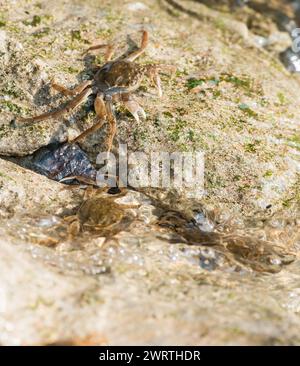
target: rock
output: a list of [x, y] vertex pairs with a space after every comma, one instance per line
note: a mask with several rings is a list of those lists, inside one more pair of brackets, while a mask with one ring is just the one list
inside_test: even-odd
[[298, 74], [300, 71], [300, 61], [299, 54], [294, 52], [293, 51], [290, 47], [285, 50], [285, 51], [281, 53], [281, 59], [287, 70], [293, 73], [297, 72]]
[[58, 124], [54, 122], [46, 121], [24, 126], [16, 126], [12, 123], [0, 125], [0, 151], [2, 155], [11, 156], [22, 156], [30, 154], [42, 147], [56, 142], [63, 142], [67, 140], [67, 130], [64, 123]]
[[[274, 209], [279, 209], [297, 182], [297, 150], [289, 142], [297, 137], [297, 112], [299, 97], [297, 91], [298, 81], [289, 77], [272, 56], [268, 57], [259, 49], [252, 49], [253, 39], [244, 23], [234, 18], [236, 13], [226, 14], [210, 9], [202, 4], [194, 4], [193, 12], [189, 12], [188, 5], [180, 2], [177, 11], [181, 14], [189, 14], [196, 22], [192, 24], [184, 17], [180, 18], [177, 34], [172, 33], [173, 20], [165, 14], [161, 39], [155, 40], [150, 31], [151, 61], [177, 64], [180, 73], [168, 83], [168, 78], [163, 82], [164, 98], [159, 102], [152, 97], [140, 95], [148, 112], [148, 120], [143, 124], [136, 124], [122, 113], [118, 113], [118, 140], [127, 142], [129, 150], [140, 150], [149, 154], [153, 150], [166, 152], [197, 150], [204, 152], [206, 169], [205, 185], [206, 193], [203, 201], [208, 205], [218, 202], [229, 211], [250, 214], [262, 208], [262, 201], [272, 205]], [[75, 113], [64, 121], [49, 121], [16, 128], [8, 124], [13, 116], [7, 116], [7, 108], [18, 108], [19, 99], [23, 109], [39, 104], [31, 114], [38, 114], [62, 104], [48, 95], [42, 79], [55, 77], [67, 85], [75, 84], [73, 73], [83, 67], [83, 61], [76, 56], [86, 45], [78, 38], [69, 50], [71, 54], [65, 55], [65, 43], [57, 46], [55, 54], [51, 55], [51, 48], [45, 48], [49, 55], [45, 59], [39, 55], [25, 67], [25, 74], [22, 66], [18, 68], [20, 87], [26, 95], [32, 93], [32, 101], [12, 96], [2, 104], [6, 111], [2, 116], [3, 127], [0, 142], [0, 151], [3, 155], [22, 156], [29, 154], [50, 143], [66, 141], [69, 130], [81, 131], [92, 125], [92, 119], [85, 120], [90, 107], [88, 102], [84, 112]], [[105, 128], [81, 142], [81, 146], [94, 160], [101, 147], [106, 132]], [[280, 194], [265, 187], [267, 183], [265, 161], [269, 163], [276, 154], [276, 163], [273, 167], [272, 175], [285, 177]], [[189, 83], [187, 74], [193, 75], [196, 83], [200, 80], [209, 86], [202, 96], [196, 93], [189, 93]], [[188, 25], [193, 30], [187, 41], [190, 50], [183, 49], [182, 37]], [[54, 35], [50, 30], [42, 39], [51, 43]], [[285, 155], [293, 162], [291, 170], [285, 167]], [[283, 113], [287, 118], [274, 129], [274, 120], [280, 120]], [[238, 36], [239, 40], [235, 47], [227, 47], [224, 39], [235, 44]], [[167, 39], [175, 39], [176, 47], [169, 47]], [[81, 75], [85, 77], [92, 67], [87, 66]], [[34, 38], [35, 48], [39, 47], [40, 38]], [[131, 12], [129, 24], [135, 20], [135, 15]], [[204, 18], [208, 19], [206, 25], [198, 21]], [[121, 31], [125, 35], [129, 28], [124, 27]], [[281, 74], [274, 82], [274, 74]], [[33, 92], [29, 89], [34, 79]], [[47, 77], [41, 73], [47, 68]], [[24, 42], [18, 34], [18, 42]], [[70, 58], [74, 60], [71, 67], [69, 63]], [[269, 19], [275, 29], [276, 24]], [[28, 65], [32, 65], [28, 75]], [[39, 72], [33, 74], [37, 66]], [[183, 195], [182, 191], [178, 190], [178, 195]], [[90, 9], [86, 8], [88, 18]], [[262, 181], [265, 188], [260, 189]], [[155, 25], [156, 19], [150, 18]], [[27, 57], [24, 49], [23, 58]], [[260, 71], [267, 69], [268, 73]]]
[[[11, 161], [0, 159], [0, 213], [1, 217], [0, 296], [0, 343], [4, 345], [26, 344], [193, 345], [250, 345], [299, 344], [299, 279], [300, 206], [299, 181], [299, 75], [288, 73], [277, 55], [287, 40], [276, 15], [292, 17], [290, 5], [274, 0], [265, 7], [251, 2], [228, 11], [232, 5], [246, 3], [229, 0], [204, 2], [176, 0], [160, 3], [147, 0], [130, 3], [117, 0], [106, 2], [68, 1], [39, 0], [40, 6], [23, 0], [11, 12], [8, 0], [0, 2], [7, 22], [1, 27], [2, 42], [8, 62], [0, 69], [0, 153]], [[81, 57], [82, 51], [99, 39], [102, 44], [117, 39], [116, 58], [140, 41], [140, 28], [149, 29], [149, 48], [138, 61], [142, 64], [154, 62], [178, 66], [175, 76], [162, 75], [163, 96], [159, 99], [146, 81], [135, 95], [147, 113], [147, 120], [135, 121], [117, 104], [116, 111], [118, 129], [113, 152], [117, 151], [118, 142], [127, 144], [128, 151], [141, 151], [149, 158], [152, 152], [205, 152], [205, 195], [200, 199], [186, 198], [192, 190], [145, 187], [140, 189], [97, 191], [99, 206], [91, 205], [101, 219], [102, 205], [115, 198], [109, 217], [124, 210], [131, 216], [128, 224], [112, 232], [118, 218], [104, 222], [106, 233], [100, 227], [96, 235], [92, 226], [82, 227], [76, 221], [78, 210], [86, 196], [97, 194], [91, 189], [84, 191], [82, 186], [66, 186], [14, 164], [32, 153], [44, 162], [40, 149], [59, 159], [48, 144], [66, 142], [69, 127], [79, 132], [92, 125], [94, 119], [92, 100], [66, 118], [16, 127], [9, 123], [15, 116], [39, 114], [58, 107], [68, 99], [48, 90], [51, 78], [71, 87], [90, 77], [94, 57], [102, 64], [102, 53]], [[92, 163], [102, 147], [108, 128], [103, 128], [81, 142], [80, 147]], [[253, 44], [257, 36], [273, 41], [264, 48]], [[74, 156], [70, 154], [71, 163], [64, 166], [71, 169]], [[271, 39], [273, 34], [280, 39]]]
[[[93, 286], [93, 280], [88, 278], [79, 279], [71, 275], [67, 278], [60, 273], [37, 262], [26, 250], [22, 245], [15, 246], [11, 243], [1, 239], [1, 256], [0, 260], [1, 270], [1, 293], [3, 300], [2, 310], [0, 314], [0, 325], [1, 331], [0, 340], [1, 344], [12, 345], [49, 344], [62, 339], [79, 336], [83, 337], [86, 331], [81, 328], [80, 332], [76, 325], [69, 327], [65, 324], [71, 324], [79, 315], [81, 310], [78, 298], [88, 292]], [[44, 321], [47, 317], [49, 323], [48, 327]], [[90, 325], [86, 324], [84, 328], [88, 329]]]
[[81, 150], [77, 144], [52, 144], [37, 151], [31, 156], [15, 160], [20, 164], [41, 174], [45, 175], [49, 178], [59, 181], [65, 178], [73, 176], [79, 177], [83, 180], [86, 179], [92, 182], [96, 180], [96, 176], [97, 172], [90, 162], [86, 154]]
[[[0, 159], [0, 184], [1, 188], [0, 193], [0, 208], [1, 216], [5, 217], [14, 215], [21, 212], [25, 213], [28, 212], [51, 213], [55, 212], [63, 206], [74, 205], [74, 194], [62, 185], [21, 167], [8, 161]], [[43, 185], [43, 190], [39, 189], [40, 185]]]
[[140, 11], [147, 10], [148, 8], [144, 3], [140, 2], [132, 2], [127, 5], [128, 10], [133, 11]]
[[[300, 273], [294, 267], [288, 288], [286, 284], [286, 272], [271, 276], [265, 276], [258, 281], [256, 276], [247, 276], [247, 272], [231, 272], [220, 254], [211, 249], [168, 244], [166, 237], [156, 238], [157, 231], [146, 231], [143, 223], [142, 230], [131, 234], [123, 233], [118, 234], [119, 247], [111, 243], [102, 249], [95, 238], [83, 247], [73, 247], [68, 250], [62, 246], [55, 250], [31, 244], [9, 231], [9, 226], [1, 228], [0, 284], [2, 299], [2, 311], [0, 319], [0, 342], [4, 345], [87, 344], [94, 345], [107, 344], [111, 345], [178, 344], [186, 345], [197, 344], [213, 345], [295, 344], [299, 342], [299, 318], [296, 314], [298, 307], [296, 297]], [[92, 269], [102, 257], [110, 263], [114, 275], [86, 273], [87, 269]], [[135, 195], [134, 199], [144, 200], [141, 195]], [[181, 317], [185, 313], [183, 324]]]

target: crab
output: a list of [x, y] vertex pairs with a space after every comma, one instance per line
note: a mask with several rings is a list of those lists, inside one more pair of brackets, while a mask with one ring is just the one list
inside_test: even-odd
[[85, 102], [90, 95], [94, 96], [94, 107], [96, 114], [96, 119], [94, 124], [75, 138], [69, 142], [75, 143], [99, 129], [107, 122], [109, 126], [106, 140], [108, 153], [111, 150], [116, 133], [117, 125], [113, 104], [115, 102], [122, 102], [138, 123], [140, 117], [146, 120], [146, 115], [144, 110], [134, 97], [132, 93], [137, 90], [145, 77], [148, 77], [156, 87], [158, 92], [158, 97], [162, 96], [161, 80], [159, 74], [166, 72], [173, 72], [177, 69], [173, 65], [155, 64], [140, 65], [134, 61], [145, 52], [148, 42], [148, 32], [144, 30], [142, 33], [141, 45], [137, 50], [133, 51], [127, 55], [112, 60], [115, 49], [114, 44], [96, 45], [89, 48], [83, 53], [85, 53], [102, 48], [106, 48], [105, 57], [105, 65], [97, 67], [93, 79], [85, 81], [74, 88], [69, 89], [52, 81], [50, 86], [57, 91], [67, 96], [75, 96], [63, 108], [36, 116], [27, 118], [21, 118], [17, 121], [28, 123], [37, 122], [50, 118], [57, 118], [71, 111], [81, 104]]
[[140, 206], [137, 204], [129, 204], [116, 202], [116, 200], [126, 195], [127, 191], [126, 190], [122, 191], [118, 194], [112, 195], [105, 193], [99, 188], [95, 189], [90, 186], [85, 192], [83, 201], [76, 214], [64, 218], [64, 221], [69, 224], [68, 232], [69, 236], [73, 237], [77, 235], [81, 232], [89, 231], [102, 236], [108, 238], [123, 230], [131, 224], [134, 218], [134, 215], [131, 209], [135, 209]]

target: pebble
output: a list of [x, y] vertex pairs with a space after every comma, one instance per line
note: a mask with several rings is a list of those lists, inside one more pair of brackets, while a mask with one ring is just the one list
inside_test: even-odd
[[96, 174], [96, 170], [92, 165], [86, 154], [82, 151], [78, 145], [65, 143], [66, 144], [52, 144], [42, 148], [37, 151], [31, 156], [22, 159], [25, 166], [39, 173], [47, 176], [47, 177], [58, 181], [69, 176], [78, 176], [92, 180], [95, 180]]
[[136, 2], [134, 3], [130, 3], [127, 5], [127, 9], [131, 11], [136, 11], [147, 10], [148, 8], [144, 3], [140, 2]]
[[294, 53], [292, 49], [290, 48], [289, 48], [280, 54], [280, 58], [283, 63], [288, 71], [293, 72], [291, 73], [296, 73], [300, 72], [300, 58], [298, 53]]

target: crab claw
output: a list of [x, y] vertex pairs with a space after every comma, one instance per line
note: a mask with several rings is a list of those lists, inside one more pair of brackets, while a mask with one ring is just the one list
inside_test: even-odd
[[146, 114], [143, 108], [134, 100], [130, 100], [123, 103], [125, 104], [125, 105], [128, 110], [133, 116], [138, 123], [139, 121], [139, 115], [144, 119], [146, 119]]

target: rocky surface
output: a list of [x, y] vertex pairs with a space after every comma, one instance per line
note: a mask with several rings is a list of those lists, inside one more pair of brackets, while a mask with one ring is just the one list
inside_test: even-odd
[[[258, 239], [252, 241], [250, 236], [237, 236], [243, 231], [241, 227], [229, 235], [224, 235], [218, 230], [212, 230], [206, 238], [206, 245], [189, 246], [183, 237], [157, 225], [168, 212], [158, 209], [145, 195], [135, 192], [128, 192], [126, 196], [118, 199], [120, 204], [135, 204], [132, 215], [136, 218], [130, 228], [123, 230], [105, 243], [103, 237], [86, 232], [76, 237], [68, 237], [67, 224], [62, 222], [61, 213], [63, 201], [65, 212], [71, 211], [67, 204], [75, 190], [63, 189], [64, 195], [53, 202], [53, 207], [42, 205], [62, 190], [61, 185], [7, 162], [2, 163], [2, 167], [9, 171], [15, 181], [15, 188], [22, 187], [22, 203], [28, 208], [19, 207], [12, 217], [2, 220], [1, 235], [1, 254], [0, 259], [2, 312], [0, 318], [0, 344], [153, 344], [295, 344], [299, 344], [299, 261], [289, 265], [276, 274], [260, 274], [259, 262], [270, 259], [266, 241], [257, 249]], [[277, 224], [276, 236], [272, 229], [269, 238], [275, 243], [286, 237], [294, 243], [299, 241], [299, 223], [273, 219], [263, 230], [258, 228], [251, 233], [252, 237], [259, 237]], [[275, 255], [264, 270], [272, 270], [281, 258]], [[35, 182], [40, 186], [43, 180], [43, 196], [39, 195]], [[243, 251], [251, 248], [251, 254], [244, 257]], [[219, 232], [218, 236], [212, 242], [212, 235]], [[1, 199], [7, 190], [1, 188]]]
[[71, 190], [60, 184], [56, 184], [45, 177], [27, 171], [17, 165], [1, 159], [0, 166], [0, 184], [1, 188], [0, 205], [1, 210], [0, 213], [1, 217], [12, 217], [18, 213], [23, 212], [39, 213], [41, 209], [46, 213], [57, 213], [57, 208], [60, 207], [73, 207], [76, 203], [76, 198]]
[[[51, 142], [64, 141], [93, 123], [93, 112], [89, 112], [89, 103], [64, 118], [26, 125], [16, 125], [10, 122], [17, 116], [34, 115], [56, 108], [66, 102], [66, 98], [49, 91], [49, 80], [54, 79], [70, 87], [91, 76], [91, 64], [93, 56], [83, 58], [82, 53], [90, 44], [113, 41], [118, 45], [118, 54], [125, 52], [128, 47], [126, 37], [130, 36], [132, 41], [139, 42], [139, 30], [144, 27], [150, 31], [150, 43], [147, 54], [141, 59], [140, 63], [159, 62], [177, 65], [178, 71], [174, 78], [165, 77], [163, 82], [164, 96], [159, 101], [146, 85], [137, 94], [148, 115], [147, 121], [137, 124], [120, 109], [118, 117], [118, 141], [127, 143], [129, 149], [149, 152], [153, 150], [182, 151], [199, 150], [205, 152], [206, 176], [206, 203], [214, 206], [219, 203], [232, 211], [250, 214], [257, 210], [263, 210], [270, 205], [279, 210], [297, 182], [299, 171], [299, 126], [297, 110], [299, 103], [299, 76], [291, 77], [279, 60], [279, 53], [285, 50], [290, 40], [289, 36], [266, 12], [265, 19], [272, 25], [273, 33], [267, 34], [260, 32], [259, 25], [264, 23], [264, 15], [248, 7], [239, 9], [232, 15], [209, 8], [198, 2], [192, 1], [183, 3], [170, 1], [147, 4], [135, 8], [134, 2], [126, 2], [121, 6], [104, 2], [99, 8], [92, 2], [77, 2], [72, 10], [68, 2], [59, 5], [43, 2], [37, 3], [31, 2], [16, 9], [9, 3], [2, 5], [2, 48], [8, 50], [1, 55], [8, 65], [2, 70], [1, 85], [1, 129], [0, 152], [6, 156], [26, 155]], [[84, 140], [81, 147], [94, 155], [101, 150], [105, 128]], [[261, 47], [256, 37], [270, 37], [274, 35], [270, 53]], [[258, 17], [262, 18], [252, 32], [245, 25]], [[104, 62], [99, 55], [96, 62]], [[174, 21], [177, 25], [174, 33]]]
[[[288, 72], [280, 62], [279, 54], [290, 46], [291, 40], [285, 25], [294, 14], [290, 6], [274, 0], [263, 6], [263, 1], [251, 1], [249, 6], [236, 6], [236, 2], [209, 2], [172, 0], [158, 1], [69, 1], [62, 2], [40, 1], [2, 1], [0, 7], [0, 56], [3, 67], [0, 72], [0, 182], [1, 245], [0, 266], [0, 344], [299, 344], [299, 225], [299, 197], [300, 147], [298, 110], [299, 102], [299, 76]], [[119, 229], [107, 238], [88, 230], [73, 236], [76, 221], [69, 220], [85, 198], [83, 186], [65, 186], [17, 165], [18, 159], [54, 142], [63, 142], [92, 124], [94, 114], [89, 102], [71, 114], [59, 119], [21, 126], [15, 122], [16, 117], [39, 114], [64, 104], [68, 99], [49, 90], [51, 78], [70, 87], [91, 77], [92, 63], [104, 61], [101, 53], [83, 57], [81, 52], [92, 44], [115, 41], [120, 55], [139, 41], [141, 28], [149, 29], [150, 46], [139, 63], [159, 62], [177, 65], [176, 75], [163, 77], [164, 96], [159, 100], [147, 82], [135, 93], [147, 113], [147, 120], [137, 123], [117, 105], [118, 132], [115, 144], [127, 141], [129, 150], [153, 151], [205, 151], [205, 196], [200, 200], [187, 200], [176, 192], [128, 191], [121, 199], [116, 196], [117, 204], [134, 206], [123, 210], [131, 217], [130, 225]], [[100, 150], [106, 131], [105, 127], [79, 144], [93, 162]], [[103, 192], [103, 203], [107, 203], [107, 194]]]

